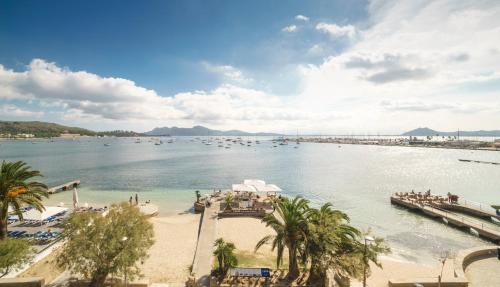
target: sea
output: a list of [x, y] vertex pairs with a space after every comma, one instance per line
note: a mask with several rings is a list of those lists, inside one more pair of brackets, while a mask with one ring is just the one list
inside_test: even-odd
[[[161, 216], [168, 216], [191, 211], [196, 189], [206, 193], [216, 190], [229, 190], [232, 184], [239, 183], [246, 179], [259, 179], [280, 186], [286, 196], [304, 196], [315, 206], [328, 202], [348, 214], [353, 225], [386, 239], [392, 249], [391, 258], [434, 265], [443, 256], [453, 256], [459, 250], [491, 243], [437, 221], [390, 204], [390, 195], [396, 192], [424, 192], [430, 189], [433, 194], [447, 195], [448, 191], [487, 209], [490, 204], [500, 204], [500, 165], [458, 161], [464, 159], [494, 162], [500, 162], [500, 152], [490, 151], [366, 145], [347, 145], [311, 143], [280, 145], [269, 138], [243, 138], [245, 146], [221, 139], [223, 147], [219, 147], [217, 139], [185, 137], [169, 138], [141, 138], [140, 143], [134, 138], [82, 138], [73, 139], [33, 140], [0, 140], [0, 160], [14, 161], [23, 160], [33, 168], [42, 172], [43, 176], [40, 180], [51, 186], [78, 179], [82, 182], [78, 190], [80, 202], [86, 202], [90, 205], [105, 205], [112, 202], [127, 201], [136, 193], [141, 201], [148, 200], [159, 206]], [[71, 205], [72, 191], [67, 191], [53, 195], [47, 200], [46, 205]], [[212, 145], [206, 145], [203, 141], [211, 141]], [[249, 147], [245, 141], [251, 141]]]

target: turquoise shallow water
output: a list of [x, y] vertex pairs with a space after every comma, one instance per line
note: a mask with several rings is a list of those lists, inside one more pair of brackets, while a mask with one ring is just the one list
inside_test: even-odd
[[[316, 204], [328, 201], [349, 214], [354, 225], [364, 228], [371, 227], [376, 234], [386, 237], [393, 248], [393, 255], [414, 261], [433, 262], [444, 250], [456, 250], [489, 243], [455, 229], [391, 205], [388, 197], [396, 191], [425, 191], [430, 188], [434, 193], [456, 193], [465, 198], [486, 204], [500, 204], [500, 166], [483, 164], [459, 162], [458, 158], [500, 162], [500, 152], [393, 147], [344, 145], [303, 143], [295, 150], [295, 144], [273, 148], [271, 142], [263, 140], [261, 144], [250, 147], [233, 144], [231, 149], [220, 148], [215, 144], [208, 146], [192, 141], [188, 138], [177, 138], [174, 143], [157, 146], [145, 139], [139, 144], [134, 143], [134, 139], [81, 139], [74, 140], [39, 141], [35, 145], [28, 141], [0, 141], [0, 160], [24, 160], [34, 168], [42, 171], [46, 184], [53, 185], [80, 178], [83, 186], [79, 189], [81, 202], [108, 202], [126, 200], [137, 192], [141, 199], [149, 199], [158, 204], [162, 214], [178, 213], [187, 210], [193, 201], [195, 188], [206, 191], [216, 188], [226, 188], [247, 178], [258, 178], [281, 187], [286, 195], [302, 195]], [[50, 203], [71, 202], [71, 192], [56, 194], [50, 199]]]

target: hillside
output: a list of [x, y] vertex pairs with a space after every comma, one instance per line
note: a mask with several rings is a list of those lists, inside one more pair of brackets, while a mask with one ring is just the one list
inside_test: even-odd
[[[426, 128], [419, 128], [403, 133], [402, 136], [437, 136], [435, 135], [444, 136], [456, 136], [458, 135], [458, 131], [449, 132], [437, 131], [433, 130], [429, 128], [425, 127]], [[500, 130], [492, 130], [488, 131], [484, 130], [481, 130], [477, 131], [460, 131], [460, 136], [477, 136], [496, 137], [500, 137]]]
[[168, 136], [166, 135], [175, 136], [277, 136], [280, 134], [270, 133], [250, 133], [238, 130], [232, 130], [226, 131], [214, 130], [201, 126], [195, 126], [191, 128], [167, 127], [158, 127], [146, 133], [146, 135], [155, 136]]
[[119, 131], [121, 130], [113, 131], [97, 132], [83, 128], [66, 126], [54, 123], [35, 121], [0, 121], [0, 134], [9, 134], [13, 135], [22, 134], [32, 134], [36, 137], [40, 137], [44, 138], [51, 137], [57, 137], [64, 133], [77, 134], [88, 136], [132, 136], [141, 136], [142, 134], [130, 131]]
[[33, 134], [37, 137], [56, 137], [63, 133], [69, 133], [92, 136], [96, 134], [95, 132], [82, 128], [65, 126], [53, 123], [44, 122], [36, 121], [0, 121], [0, 134], [23, 134], [21, 133], [29, 134]]

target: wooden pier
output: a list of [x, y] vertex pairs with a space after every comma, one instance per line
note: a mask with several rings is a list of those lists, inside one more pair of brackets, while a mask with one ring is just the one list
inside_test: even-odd
[[53, 187], [49, 188], [48, 190], [49, 194], [52, 194], [68, 190], [70, 190], [79, 186], [80, 184], [80, 180], [75, 180]]
[[440, 220], [451, 226], [453, 226], [471, 233], [473, 229], [481, 237], [495, 243], [500, 243], [500, 226], [496, 228], [490, 224], [477, 220], [470, 219], [440, 208], [433, 206], [428, 203], [422, 203], [406, 198], [398, 196], [391, 196], [391, 203], [400, 206], [407, 208], [414, 211], [420, 212], [435, 219]]
[[489, 210], [483, 209], [483, 206], [478, 204], [474, 205], [464, 201], [464, 203], [453, 203], [455, 204], [447, 203], [441, 203], [436, 207], [451, 211], [455, 211], [472, 216], [484, 219], [489, 221], [491, 218], [495, 218], [500, 221], [500, 215], [495, 214], [492, 210], [491, 213]]

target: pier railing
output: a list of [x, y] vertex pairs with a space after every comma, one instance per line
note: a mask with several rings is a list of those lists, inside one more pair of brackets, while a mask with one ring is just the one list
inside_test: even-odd
[[438, 207], [432, 206], [428, 204], [424, 204], [424, 209], [427, 208], [437, 213], [444, 213], [443, 218], [448, 219], [457, 220], [472, 227], [480, 229], [486, 231], [494, 233], [499, 233], [500, 231], [500, 227], [498, 228], [493, 228], [488, 225], [485, 226], [485, 223], [477, 220], [467, 218], [463, 216], [458, 215], [449, 211]]
[[488, 232], [496, 234], [500, 234], [500, 227], [496, 228], [496, 226], [490, 225], [478, 220], [470, 219], [447, 210], [428, 203], [424, 203], [415, 201], [416, 200], [402, 199], [413, 205], [418, 206], [421, 210], [426, 210], [426, 209], [435, 214], [438, 214], [447, 220], [452, 220], [460, 222], [473, 228], [479, 229]]
[[493, 213], [495, 212], [495, 209], [491, 208], [491, 206], [469, 200], [461, 199], [459, 201], [459, 204], [469, 207], [481, 210], [482, 211]]

